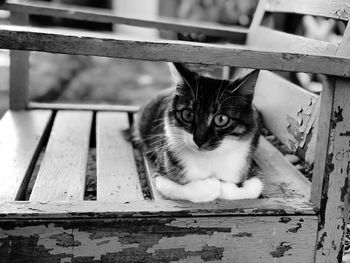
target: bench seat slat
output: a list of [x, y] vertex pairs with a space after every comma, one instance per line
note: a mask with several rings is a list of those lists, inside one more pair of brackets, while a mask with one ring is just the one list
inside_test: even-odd
[[267, 51], [263, 49], [253, 48], [237, 45], [228, 45], [206, 44], [181, 41], [149, 40], [141, 41], [122, 38], [111, 34], [102, 34], [54, 29], [43, 29], [30, 27], [10, 26], [4, 25], [0, 27], [0, 48], [71, 54], [89, 55], [135, 59], [155, 61], [167, 61], [196, 63], [213, 65], [245, 67], [274, 70], [316, 73], [340, 76], [346, 76], [350, 77], [350, 58], [346, 57], [335, 57], [328, 54], [322, 55], [311, 55], [300, 52], [283, 52]]
[[87, 160], [90, 139], [90, 135], [92, 120], [92, 112], [66, 111], [59, 111], [56, 116], [41, 166], [30, 197], [30, 201], [56, 201], [83, 200], [84, 194], [86, 172]]
[[142, 200], [143, 198], [137, 170], [133, 154], [133, 150], [130, 142], [126, 140], [124, 133], [129, 127], [128, 120], [128, 116], [126, 113], [110, 112], [99, 112], [97, 115], [97, 125], [96, 130], [97, 136], [96, 140], [97, 172], [97, 201], [123, 201]]
[[31, 167], [35, 162], [35, 158], [40, 150], [40, 145], [44, 138], [44, 134], [50, 120], [52, 112], [48, 110], [35, 110], [31, 111], [8, 111], [0, 121], [0, 200], [5, 201], [12, 201], [19, 198], [23, 189], [22, 188], [30, 178]]

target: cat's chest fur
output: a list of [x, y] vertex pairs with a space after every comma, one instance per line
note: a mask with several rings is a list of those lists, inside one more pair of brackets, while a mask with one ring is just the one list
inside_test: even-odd
[[232, 139], [225, 139], [220, 147], [213, 151], [194, 151], [186, 147], [181, 152], [178, 157], [183, 165], [186, 172], [186, 180], [190, 181], [199, 180], [211, 177], [217, 178], [221, 180], [236, 183], [240, 183], [249, 165], [248, 162], [250, 150], [250, 140], [246, 141], [239, 141]]

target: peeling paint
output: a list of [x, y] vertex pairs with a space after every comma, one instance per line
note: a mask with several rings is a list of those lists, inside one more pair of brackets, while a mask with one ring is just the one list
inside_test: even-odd
[[338, 105], [337, 111], [334, 112], [334, 120], [336, 123], [341, 122], [342, 122], [344, 118], [343, 119], [342, 112], [343, 114], [343, 109], [339, 106]]
[[281, 217], [279, 221], [279, 222], [287, 224], [285, 223], [287, 223], [292, 220], [291, 219], [290, 217]]
[[281, 242], [279, 246], [275, 248], [277, 249], [276, 250], [269, 253], [273, 256], [272, 257], [276, 258], [280, 258], [284, 256], [285, 256], [285, 254], [288, 250], [292, 249], [292, 246], [291, 245], [287, 245], [285, 242]]
[[319, 100], [315, 98], [311, 98], [308, 104], [300, 107], [298, 111], [295, 116], [287, 115], [287, 122], [288, 124], [286, 128], [291, 137], [288, 141], [288, 145], [292, 151], [296, 152], [299, 149], [303, 148], [306, 142], [312, 134], [310, 134], [311, 131], [317, 118], [317, 112], [319, 105]]
[[323, 248], [323, 244], [325, 239], [327, 236], [327, 232], [324, 232], [321, 237], [317, 244], [316, 249], [319, 250]]
[[[349, 184], [348, 177], [345, 178], [344, 186], [340, 188], [341, 196], [340, 198], [342, 203], [343, 202], [345, 201], [345, 197], [348, 193], [349, 191]], [[347, 166], [348, 167], [349, 167], [349, 162]], [[346, 169], [348, 170], [348, 168]]]
[[[65, 254], [69, 255], [71, 254], [75, 257], [93, 257], [94, 260], [100, 260], [102, 255], [111, 252], [120, 252], [126, 248], [135, 248], [140, 245], [136, 243], [132, 244], [122, 244], [117, 236], [109, 237], [105, 237], [97, 239], [91, 239], [91, 233], [80, 231], [74, 228], [72, 233], [67, 233], [63, 227], [55, 227], [53, 223], [51, 223], [46, 226], [45, 225], [22, 227], [17, 227], [12, 230], [2, 230], [1, 237], [7, 237], [11, 236], [20, 237], [25, 237], [38, 236], [38, 241], [37, 246], [42, 246], [49, 251], [51, 255]], [[98, 252], [94, 249], [98, 244], [99, 247]]]
[[295, 233], [299, 232], [297, 231], [302, 228], [302, 224], [301, 223], [297, 223], [297, 226], [293, 228], [288, 229], [287, 232]]
[[340, 132], [339, 136], [342, 137], [350, 137], [350, 131], [346, 131], [344, 132]]

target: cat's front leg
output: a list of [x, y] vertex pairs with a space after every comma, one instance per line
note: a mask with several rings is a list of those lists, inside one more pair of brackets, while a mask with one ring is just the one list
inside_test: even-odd
[[183, 185], [177, 183], [163, 176], [159, 176], [155, 178], [155, 184], [157, 189], [161, 194], [170, 199], [181, 200], [185, 200], [190, 201], [195, 203], [202, 202], [208, 202], [212, 201], [216, 199], [220, 196], [221, 190], [221, 182], [214, 178], [209, 178], [201, 180], [193, 181]]
[[254, 177], [247, 180], [243, 183], [242, 187], [238, 187], [235, 183], [229, 182], [221, 182], [221, 193], [219, 198], [222, 199], [229, 200], [250, 199], [255, 199], [259, 197], [261, 193], [263, 188], [263, 184], [261, 180], [256, 177]]

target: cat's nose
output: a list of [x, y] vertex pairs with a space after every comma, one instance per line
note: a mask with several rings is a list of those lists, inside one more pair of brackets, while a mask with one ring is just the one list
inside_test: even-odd
[[205, 142], [206, 141], [201, 138], [198, 138], [194, 137], [193, 139], [196, 145], [200, 148]]

